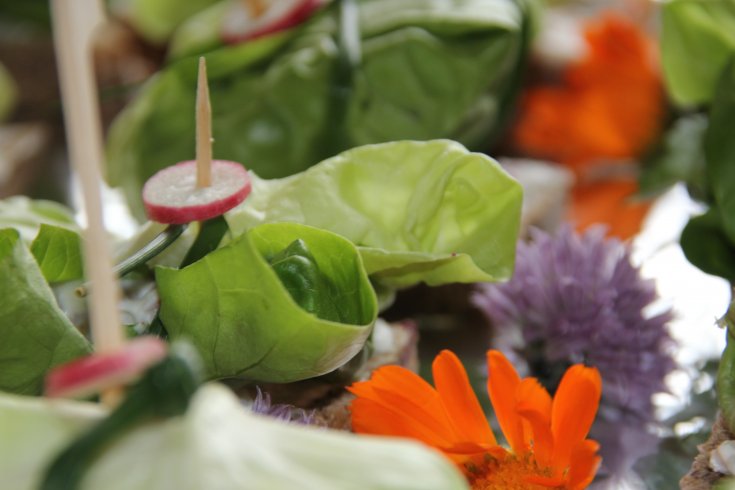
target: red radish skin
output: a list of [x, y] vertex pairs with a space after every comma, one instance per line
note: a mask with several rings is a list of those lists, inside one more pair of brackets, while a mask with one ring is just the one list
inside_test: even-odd
[[181, 224], [210, 219], [220, 215], [240, 204], [249, 195], [251, 188], [251, 179], [246, 169], [239, 163], [221, 160], [212, 160], [212, 182], [210, 186], [197, 188], [196, 160], [177, 163], [158, 172], [147, 181], [143, 189], [143, 201], [148, 216], [151, 220], [167, 224]]
[[[246, 26], [242, 26], [238, 29], [234, 28], [223, 28], [222, 39], [226, 44], [236, 44], [251, 40], [294, 27], [308, 19], [312, 14], [316, 10], [324, 4], [325, 0], [298, 0], [293, 7], [276, 18], [272, 19], [267, 18], [267, 10], [260, 18], [251, 20], [252, 24]], [[259, 22], [262, 18], [265, 22]], [[274, 1], [271, 6], [276, 3]]]
[[109, 353], [96, 353], [91, 355], [54, 368], [47, 376], [45, 386], [45, 394], [49, 397], [82, 398], [101, 392], [109, 388], [113, 388], [127, 384], [137, 379], [149, 367], [164, 358], [167, 351], [167, 344], [157, 337], [143, 336], [126, 343], [121, 350]]

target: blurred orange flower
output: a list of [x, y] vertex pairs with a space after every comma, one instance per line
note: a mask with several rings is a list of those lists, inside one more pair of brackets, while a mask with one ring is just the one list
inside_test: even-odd
[[[662, 83], [650, 40], [635, 24], [615, 14], [610, 13], [586, 23], [584, 32], [588, 52], [581, 60], [566, 67], [559, 84], [537, 86], [529, 89], [522, 100], [518, 120], [512, 135], [515, 146], [528, 155], [561, 163], [572, 169], [583, 186], [590, 176], [590, 169], [600, 164], [608, 165], [636, 158], [652, 144], [661, 132], [665, 110]], [[619, 201], [604, 203], [598, 200], [595, 204], [605, 215], [616, 209], [622, 229], [612, 225], [612, 233], [626, 238], [639, 229], [642, 218], [645, 214], [639, 204], [630, 214], [620, 215]], [[593, 216], [595, 209], [572, 212], [577, 215]], [[577, 197], [575, 205], [589, 205]], [[605, 221], [601, 217], [590, 222]], [[630, 178], [627, 184], [634, 184], [634, 179]], [[582, 229], [586, 223], [577, 223]]]
[[510, 450], [498, 444], [471, 386], [461, 362], [451, 351], [443, 350], [433, 362], [434, 388], [413, 372], [399, 366], [388, 366], [377, 369], [370, 380], [352, 385], [349, 389], [357, 397], [351, 405], [353, 429], [357, 433], [406, 437], [416, 439], [440, 450], [461, 467], [473, 489], [489, 490], [584, 489], [592, 481], [599, 465], [598, 444], [586, 437], [598, 408], [601, 391], [601, 379], [597, 369], [578, 365], [569, 368], [561, 381], [554, 398], [533, 378], [521, 379], [505, 356], [498, 351], [488, 351], [488, 391], [498, 422], [509, 444]]

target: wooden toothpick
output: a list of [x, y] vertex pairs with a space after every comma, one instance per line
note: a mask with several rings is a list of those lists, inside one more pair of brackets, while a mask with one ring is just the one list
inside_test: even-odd
[[[105, 21], [103, 6], [99, 0], [52, 0], [53, 27], [70, 161], [80, 180], [88, 227], [83, 231], [84, 245], [84, 259], [87, 276], [93, 285], [89, 302], [91, 330], [96, 350], [100, 352], [109, 352], [121, 349], [125, 341], [117, 305], [120, 295], [119, 287], [113, 269], [113, 264], [102, 211], [103, 205], [100, 191], [102, 154], [102, 136], [96, 87], [92, 59], [92, 39], [95, 29]], [[112, 389], [102, 401], [110, 403], [115, 394]]]
[[197, 172], [197, 188], [207, 187], [211, 185], [212, 145], [211, 112], [211, 108], [207, 76], [206, 61], [204, 57], [199, 57], [199, 64], [196, 103], [196, 150]]

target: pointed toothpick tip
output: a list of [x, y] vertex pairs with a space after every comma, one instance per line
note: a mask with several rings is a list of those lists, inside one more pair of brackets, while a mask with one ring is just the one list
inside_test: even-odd
[[211, 186], [212, 143], [211, 116], [211, 111], [206, 64], [206, 60], [203, 56], [199, 58], [197, 91], [196, 104], [196, 150], [197, 172], [197, 187], [200, 188]]

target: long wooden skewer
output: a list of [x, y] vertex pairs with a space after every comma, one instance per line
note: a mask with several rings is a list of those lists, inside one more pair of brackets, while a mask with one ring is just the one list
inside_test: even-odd
[[[80, 180], [87, 219], [87, 228], [83, 230], [85, 266], [88, 278], [94, 285], [89, 302], [91, 330], [96, 350], [100, 352], [109, 352], [121, 349], [125, 341], [117, 305], [120, 295], [119, 287], [114, 272], [108, 237], [104, 226], [103, 207], [100, 189], [101, 182], [102, 140], [98, 100], [93, 68], [91, 40], [95, 29], [105, 21], [103, 8], [99, 0], [51, 0], [55, 46], [57, 58], [70, 160]], [[111, 404], [117, 396], [110, 392], [103, 394], [103, 403]]]
[[207, 76], [206, 61], [204, 57], [200, 57], [199, 60], [197, 90], [196, 105], [196, 150], [197, 172], [197, 188], [209, 187], [211, 183], [212, 147], [211, 108]]

